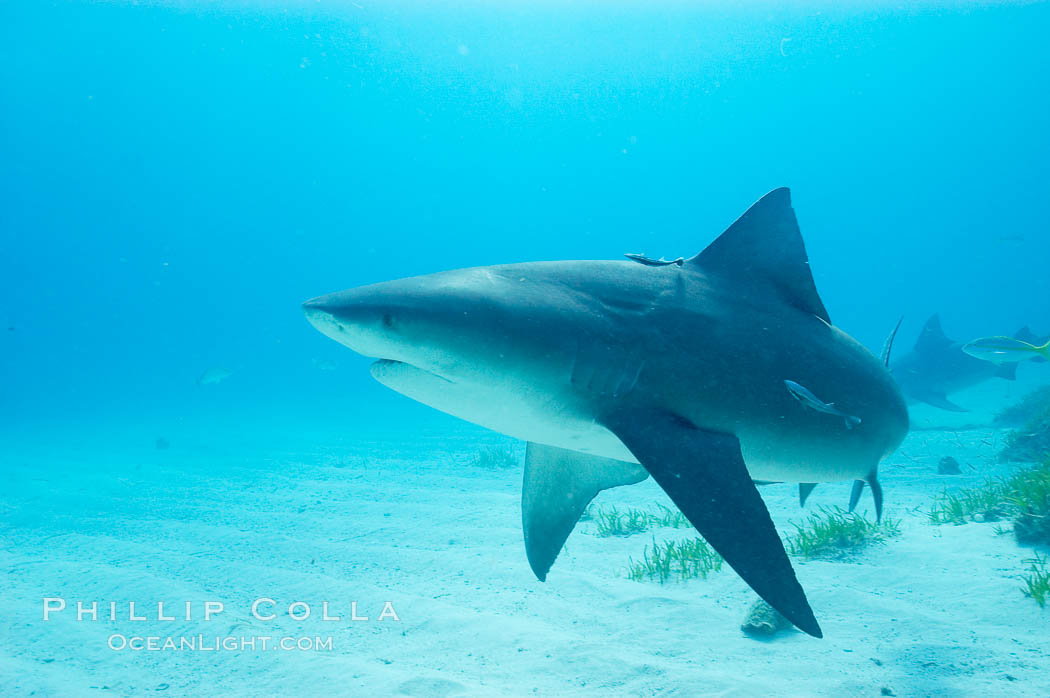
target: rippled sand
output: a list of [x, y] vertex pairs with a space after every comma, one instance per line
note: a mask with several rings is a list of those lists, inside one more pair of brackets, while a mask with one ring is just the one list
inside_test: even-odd
[[[129, 433], [123, 451], [98, 440], [22, 438], [3, 454], [0, 626], [0, 694], [45, 695], [446, 695], [881, 695], [1045, 695], [1050, 694], [1050, 650], [1045, 642], [1050, 613], [1021, 594], [1019, 577], [1032, 553], [989, 525], [931, 526], [925, 517], [933, 493], [1011, 470], [993, 460], [1004, 434], [989, 428], [915, 431], [881, 469], [889, 515], [902, 521], [902, 536], [842, 561], [797, 561], [796, 568], [826, 634], [821, 642], [792, 631], [766, 642], [750, 639], [738, 630], [754, 594], [729, 570], [689, 583], [635, 583], [623, 577], [627, 559], [639, 556], [653, 534], [600, 539], [592, 522], [580, 523], [545, 584], [534, 580], [525, 558], [520, 532], [519, 468], [490, 470], [471, 464], [479, 443], [522, 451], [522, 445], [464, 427], [462, 434], [388, 440], [341, 438], [319, 445], [278, 448], [172, 437], [169, 450], [157, 450], [146, 433]], [[331, 651], [113, 651], [106, 645], [112, 636], [332, 636]], [[782, 533], [803, 517], [792, 485], [773, 485], [762, 490]], [[184, 602], [221, 601], [226, 609], [211, 620], [156, 620], [158, 599], [180, 610]], [[667, 500], [655, 485], [648, 483], [601, 494], [600, 504], [647, 507]], [[74, 602], [99, 600], [103, 617], [110, 601], [121, 601], [121, 621], [76, 621]], [[846, 504], [849, 482], [818, 486], [808, 507]], [[251, 617], [251, 602], [259, 597], [273, 598], [279, 616], [270, 622]], [[294, 600], [311, 604], [311, 618], [297, 623], [281, 610]], [[64, 597], [70, 608], [42, 621], [43, 597]], [[937, 476], [937, 461], [948, 454], [960, 460], [963, 475]], [[128, 621], [125, 602], [135, 600], [151, 619]], [[375, 620], [388, 600], [401, 620]], [[657, 538], [691, 535], [688, 530], [657, 529]], [[342, 621], [320, 620], [322, 600]], [[353, 600], [368, 621], [348, 620]]]

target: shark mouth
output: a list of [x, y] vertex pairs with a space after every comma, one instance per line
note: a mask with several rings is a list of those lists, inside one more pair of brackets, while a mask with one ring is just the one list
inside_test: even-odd
[[456, 382], [439, 374], [402, 361], [390, 359], [378, 359], [370, 367], [371, 374], [382, 383], [386, 384], [392, 379], [409, 376], [419, 378], [435, 378], [450, 384]]

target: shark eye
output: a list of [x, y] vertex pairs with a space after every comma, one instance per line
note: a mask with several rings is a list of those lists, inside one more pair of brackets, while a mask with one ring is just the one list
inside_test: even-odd
[[384, 327], [388, 328], [392, 328], [394, 324], [394, 320], [391, 314], [388, 313], [383, 315], [381, 320]]

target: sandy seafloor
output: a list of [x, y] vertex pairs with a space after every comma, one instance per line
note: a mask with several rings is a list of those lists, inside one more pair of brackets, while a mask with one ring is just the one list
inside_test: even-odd
[[[2, 455], [3, 488], [0, 492], [0, 695], [417, 695], [681, 695], [899, 695], [1050, 695], [1050, 614], [1020, 592], [1020, 578], [1032, 553], [988, 524], [933, 526], [926, 516], [933, 494], [1014, 469], [994, 461], [1005, 433], [985, 426], [993, 408], [1024, 393], [1024, 386], [997, 381], [955, 399], [989, 408], [959, 416], [918, 407], [912, 416], [916, 429], [881, 469], [889, 515], [901, 519], [903, 535], [844, 560], [796, 561], [796, 568], [826, 635], [819, 641], [792, 630], [768, 642], [746, 637], [738, 627], [755, 596], [728, 567], [706, 580], [661, 585], [627, 580], [624, 565], [653, 538], [692, 535], [690, 530], [661, 529], [627, 538], [598, 538], [592, 521], [580, 523], [545, 584], [534, 580], [523, 553], [519, 506], [520, 468], [492, 470], [471, 464], [478, 447], [501, 445], [523, 454], [523, 445], [466, 425], [458, 432], [383, 438], [288, 439], [285, 446], [218, 443], [215, 436], [173, 437], [170, 450], [157, 450], [149, 428], [76, 437], [58, 430], [8, 439]], [[115, 632], [129, 636], [332, 636], [332, 651], [112, 651], [106, 643]], [[72, 607], [43, 622], [43, 597], [103, 602], [120, 601], [120, 621], [77, 621]], [[311, 603], [313, 616], [305, 621], [253, 619], [249, 604], [258, 597]], [[773, 485], [761, 490], [782, 533], [802, 517], [793, 485]], [[649, 482], [601, 494], [598, 504], [647, 507], [668, 500]], [[194, 603], [194, 620], [156, 621], [155, 602]], [[849, 482], [819, 486], [808, 507], [846, 503]], [[937, 476], [937, 461], [948, 454], [961, 461], [963, 475]], [[199, 619], [204, 600], [223, 601], [226, 610], [207, 623]], [[129, 600], [138, 601], [151, 620], [127, 621]], [[401, 620], [374, 620], [389, 600]], [[323, 599], [343, 621], [318, 620]], [[348, 621], [351, 600], [370, 621]]]

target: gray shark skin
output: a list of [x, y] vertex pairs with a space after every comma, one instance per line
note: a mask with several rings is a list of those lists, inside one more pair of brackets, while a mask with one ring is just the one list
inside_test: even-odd
[[[995, 377], [1015, 380], [1016, 364], [997, 364], [971, 357], [961, 350], [965, 343], [951, 340], [943, 333], [938, 313], [927, 320], [912, 351], [891, 364], [890, 370], [900, 386], [907, 399], [928, 404], [948, 411], [965, 412], [969, 410], [950, 401], [947, 396], [951, 393], [971, 387]], [[1034, 336], [1024, 327], [1019, 333], [1030, 338]]]
[[[762, 598], [805, 632], [820, 638], [820, 629], [753, 480], [811, 483], [874, 478], [879, 461], [898, 446], [908, 428], [907, 409], [898, 387], [881, 362], [856, 341], [832, 325], [816, 291], [787, 188], [765, 195], [705, 250], [681, 265], [649, 266], [630, 261], [564, 261], [514, 264], [458, 270], [370, 285], [315, 298], [303, 304], [307, 319], [320, 331], [357, 352], [376, 359], [371, 374], [388, 387], [442, 411], [528, 442], [523, 484], [522, 509], [527, 558], [542, 581], [586, 505], [601, 489], [638, 482], [651, 475], [703, 536]], [[784, 379], [795, 380], [862, 421], [847, 430], [842, 419], [806, 408], [785, 388]]]

